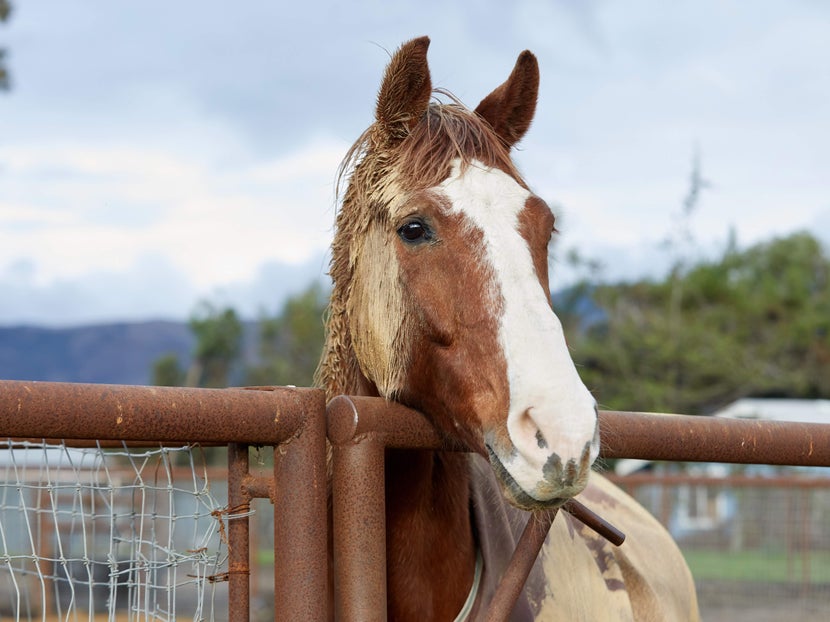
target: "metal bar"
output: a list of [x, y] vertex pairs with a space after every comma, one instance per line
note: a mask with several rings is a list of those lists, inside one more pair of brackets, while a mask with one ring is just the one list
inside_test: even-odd
[[273, 500], [275, 491], [274, 479], [273, 472], [269, 475], [256, 474], [256, 475], [249, 473], [242, 483], [242, 488], [245, 494], [250, 498], [261, 498]]
[[333, 491], [334, 571], [335, 595], [334, 607], [336, 619], [344, 622], [370, 620], [386, 620], [387, 587], [386, 568], [386, 534], [384, 476], [384, 447], [380, 444], [369, 440], [360, 443], [333, 447], [334, 472]]
[[274, 448], [274, 588], [275, 620], [324, 620], [328, 618], [328, 536], [325, 399], [323, 391], [317, 391], [310, 402], [304, 405], [305, 421], [295, 437]]
[[[355, 404], [348, 398], [335, 398], [328, 405], [329, 438], [333, 443], [333, 479], [332, 484], [334, 563], [334, 619], [345, 622], [368, 620], [386, 620], [387, 589], [386, 558], [385, 486], [384, 444], [371, 435], [363, 434], [356, 440], [348, 434], [348, 421], [357, 422], [359, 418]], [[338, 429], [338, 421], [346, 423], [346, 427]]]
[[[30, 437], [24, 437], [0, 435], [4, 438], [9, 438], [15, 442], [28, 442], [38, 444], [42, 443], [56, 445], [62, 444], [67, 447], [76, 448], [94, 448], [111, 449], [138, 448], [179, 447], [186, 443], [182, 441], [120, 440], [70, 439], [66, 438]], [[227, 447], [227, 442], [212, 441], [208, 442], [200, 441], [196, 444], [202, 447]]]
[[345, 396], [341, 395], [334, 398], [329, 402], [327, 417], [327, 432], [329, 440], [336, 444], [359, 441], [363, 437], [370, 435], [387, 448], [435, 449], [470, 451], [459, 445], [452, 445], [442, 438], [428, 420], [420, 413], [397, 403], [374, 397]]
[[826, 477], [808, 477], [796, 475], [755, 476], [741, 475], [729, 475], [722, 477], [693, 475], [677, 473], [633, 473], [629, 475], [618, 475], [610, 472], [604, 474], [607, 479], [619, 486], [630, 488], [634, 488], [646, 485], [657, 485], [670, 487], [686, 485], [695, 485], [731, 488], [736, 487], [759, 488], [803, 488], [830, 489], [830, 480]]
[[0, 437], [145, 441], [217, 442], [224, 445], [229, 442], [276, 445], [294, 437], [312, 408], [319, 408], [322, 390], [279, 387], [272, 391], [256, 391], [237, 389], [206, 389], [17, 381], [0, 381]]
[[498, 586], [488, 609], [486, 618], [487, 622], [499, 622], [509, 619], [510, 614], [520, 594], [557, 514], [557, 509], [552, 510], [535, 512], [530, 516], [512, 557], [508, 568]]
[[[314, 402], [322, 392], [317, 389], [279, 388], [275, 390], [205, 389], [15, 381], [0, 381], [0, 437], [145, 441], [150, 437], [159, 441], [235, 442], [272, 445], [290, 439], [301, 425], [308, 406], [296, 408], [297, 402]], [[604, 458], [638, 458], [660, 460], [704, 461], [813, 466], [830, 466], [830, 424], [787, 423], [719, 418], [604, 411], [599, 414]], [[447, 448], [444, 441], [422, 416], [413, 418], [409, 409], [379, 398], [353, 397], [362, 415], [353, 422], [355, 437], [370, 430], [383, 435], [387, 447]]]
[[[653, 414], [618, 411], [600, 411], [599, 416], [601, 435], [601, 456], [605, 458], [635, 458], [655, 460], [717, 462], [803, 466], [830, 466], [830, 424], [763, 421], [696, 416]], [[351, 397], [359, 416], [345, 416], [329, 424], [330, 433], [356, 438], [370, 432], [380, 435], [387, 446], [432, 449], [467, 450], [461, 447], [451, 445], [436, 432], [423, 416], [413, 416], [414, 411], [398, 404], [385, 401], [380, 398]]]
[[626, 412], [600, 412], [601, 456], [607, 458], [637, 458], [651, 460], [690, 461], [805, 466], [830, 466], [830, 424], [817, 424], [735, 419], [678, 415], [662, 415]]
[[563, 505], [562, 509], [616, 546], [621, 546], [625, 540], [625, 534], [581, 503], [574, 498], [572, 498]]
[[[499, 584], [488, 609], [486, 619], [490, 622], [500, 622], [508, 619], [524, 586], [557, 514], [558, 509], [531, 513], [526, 525], [503, 577]], [[625, 535], [609, 523], [572, 498], [562, 508], [575, 518], [594, 529], [616, 546], [620, 546], [625, 540]]]
[[[249, 519], [247, 515], [234, 518], [230, 516], [227, 522], [228, 570], [229, 622], [248, 622], [250, 618], [250, 560]], [[250, 498], [243, 490], [243, 483], [249, 472], [248, 446], [231, 442], [228, 447], [228, 514], [244, 513], [250, 505]]]

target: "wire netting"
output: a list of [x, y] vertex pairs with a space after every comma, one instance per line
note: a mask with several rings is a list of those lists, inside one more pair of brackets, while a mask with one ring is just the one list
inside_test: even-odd
[[223, 527], [226, 485], [211, 489], [210, 471], [200, 447], [106, 448], [73, 448], [65, 445], [7, 440], [0, 443], [0, 619], [31, 620], [165, 620], [182, 619], [205, 620], [224, 618], [227, 611], [226, 593], [217, 589], [228, 559]]
[[753, 476], [732, 476], [727, 468], [717, 464], [709, 471], [719, 471], [720, 476], [689, 473], [666, 476], [659, 473], [621, 477], [616, 480], [628, 490], [667, 527], [680, 547], [693, 573], [704, 620], [712, 622], [777, 622], [781, 620], [796, 622], [824, 619], [830, 609], [830, 522], [827, 518], [830, 511], [830, 478], [826, 469], [776, 469], [769, 467], [751, 467], [742, 470], [757, 471]]

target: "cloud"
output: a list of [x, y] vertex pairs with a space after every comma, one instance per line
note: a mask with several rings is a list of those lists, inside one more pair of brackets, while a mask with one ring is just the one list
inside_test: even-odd
[[328, 286], [326, 254], [320, 253], [299, 264], [270, 261], [264, 262], [246, 278], [198, 288], [186, 273], [178, 269], [163, 255], [148, 254], [141, 257], [133, 264], [118, 270], [96, 270], [76, 276], [45, 280], [38, 277], [39, 266], [31, 260], [20, 260], [0, 271], [0, 325], [34, 324], [52, 326], [69, 326], [100, 322], [163, 319], [186, 320], [200, 300], [208, 300], [217, 304], [233, 306], [244, 319], [255, 319], [264, 313], [271, 314], [278, 312], [286, 297], [299, 293], [314, 280]]
[[197, 288], [216, 286], [254, 274], [260, 265], [271, 260], [298, 264], [328, 247], [334, 220], [334, 181], [336, 168], [348, 146], [335, 141], [317, 140], [290, 155], [266, 161], [243, 162], [235, 166], [223, 166], [197, 154], [191, 157], [137, 148], [123, 150], [103, 145], [68, 145], [63, 147], [41, 148], [11, 146], [0, 149], [0, 162], [5, 162], [10, 173], [6, 180], [8, 198], [0, 198], [0, 267], [37, 255], [38, 277], [47, 280], [76, 277], [101, 268], [124, 270], [146, 253], [165, 255], [176, 269], [188, 274]]
[[742, 244], [803, 227], [827, 227], [827, 182], [830, 91], [827, 69], [830, 11], [822, 4], [762, 2], [745, 11], [717, 1], [683, 2], [657, 7], [652, 2], [488, 2], [477, 11], [435, 0], [420, 2], [417, 10], [403, 3], [245, 3], [228, 10], [224, 3], [150, 0], [134, 7], [100, 0], [82, 5], [53, 1], [15, 5], [15, 19], [5, 27], [16, 89], [0, 99], [0, 279], [15, 300], [0, 299], [0, 320], [29, 317], [51, 322], [145, 314], [183, 315], [201, 295], [232, 295], [253, 314], [261, 304], [276, 305], [281, 286], [312, 270], [329, 243], [334, 220], [333, 186], [337, 165], [350, 143], [371, 121], [376, 91], [390, 50], [414, 35], [431, 35], [430, 62], [435, 86], [448, 87], [471, 106], [507, 77], [519, 51], [530, 47], [540, 59], [542, 82], [537, 118], [516, 157], [531, 186], [558, 208], [563, 245], [577, 247], [634, 276], [661, 264], [658, 248], [685, 193], [693, 148], [700, 147], [704, 176], [713, 183], [694, 218], [695, 236], [709, 245], [718, 245], [733, 225]]
[[348, 148], [344, 143], [322, 138], [313, 140], [290, 155], [269, 160], [245, 159], [234, 165], [225, 164], [213, 153], [179, 154], [140, 148], [128, 149], [101, 144], [67, 144], [48, 147], [6, 145], [0, 149], [0, 163], [5, 164], [5, 192], [0, 201], [0, 323], [76, 324], [81, 322], [154, 317], [185, 318], [199, 298], [225, 299], [247, 317], [277, 306], [282, 299], [325, 273], [324, 253], [330, 243], [334, 220], [334, 181], [338, 164]]
[[64, 326], [117, 319], [134, 320], [156, 317], [183, 319], [192, 304], [194, 291], [186, 276], [160, 256], [145, 255], [127, 269], [116, 271], [100, 269], [77, 276], [65, 277], [44, 281], [38, 278], [39, 265], [33, 260], [20, 260], [0, 271], [0, 289], [3, 293], [0, 303], [0, 324], [41, 324], [55, 326]]

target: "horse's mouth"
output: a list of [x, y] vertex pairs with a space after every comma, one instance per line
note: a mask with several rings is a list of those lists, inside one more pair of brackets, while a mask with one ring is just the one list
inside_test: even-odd
[[555, 508], [562, 506], [569, 499], [557, 497], [545, 500], [541, 500], [537, 499], [523, 489], [515, 480], [506, 468], [496, 453], [490, 445], [486, 444], [489, 460], [493, 468], [497, 478], [501, 484], [503, 492], [511, 504], [521, 509], [530, 511], [537, 510]]

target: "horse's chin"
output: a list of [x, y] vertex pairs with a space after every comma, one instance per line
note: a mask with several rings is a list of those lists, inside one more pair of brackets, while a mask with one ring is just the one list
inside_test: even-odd
[[510, 504], [522, 510], [533, 511], [558, 508], [565, 504], [573, 495], [561, 496], [556, 496], [546, 499], [539, 499], [530, 494], [519, 485], [508, 471], [492, 448], [487, 444], [487, 449], [489, 460], [505, 497]]

